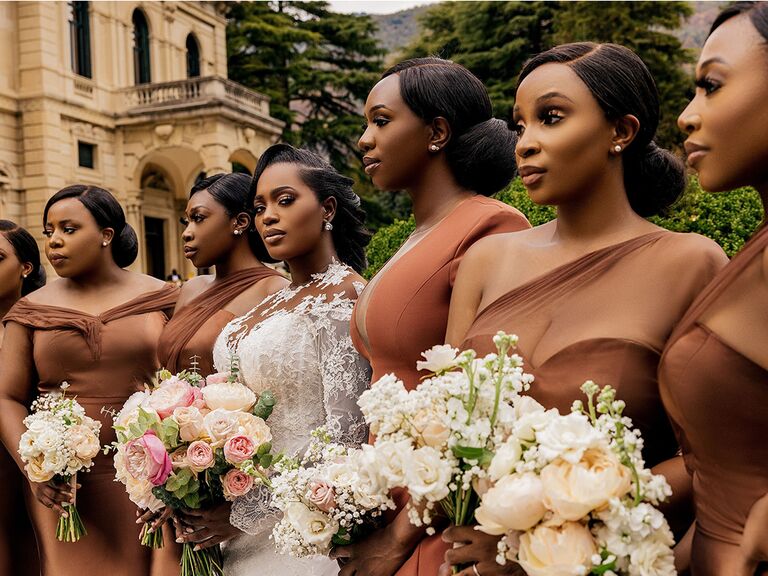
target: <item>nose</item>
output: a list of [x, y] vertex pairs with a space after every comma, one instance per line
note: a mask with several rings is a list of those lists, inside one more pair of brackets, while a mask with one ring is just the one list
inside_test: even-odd
[[530, 130], [525, 130], [520, 134], [518, 135], [515, 149], [516, 155], [522, 158], [527, 158], [539, 152], [540, 150], [540, 145], [535, 137], [534, 131]]
[[680, 130], [687, 134], [690, 134], [700, 128], [701, 122], [700, 114], [696, 111], [695, 102], [695, 97], [683, 111], [679, 116], [677, 120], [677, 124]]
[[48, 239], [48, 245], [53, 248], [62, 246], [63, 244], [62, 236], [54, 230], [50, 237]]
[[365, 153], [373, 148], [373, 140], [370, 128], [368, 125], [358, 141], [358, 147], [361, 151]]
[[264, 225], [268, 226], [275, 223], [279, 221], [279, 216], [276, 209], [272, 205], [272, 203], [265, 205], [264, 211], [261, 215], [261, 219]]
[[187, 224], [182, 233], [182, 241], [187, 242], [193, 239], [193, 235], [190, 229], [191, 225], [191, 223]]

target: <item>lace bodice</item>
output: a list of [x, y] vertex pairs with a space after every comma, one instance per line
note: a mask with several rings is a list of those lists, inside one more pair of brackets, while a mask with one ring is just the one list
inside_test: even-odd
[[[309, 283], [296, 287], [289, 286], [269, 297], [248, 313], [228, 323], [217, 339], [212, 353], [217, 371], [228, 371], [231, 354], [238, 355], [243, 382], [257, 393], [270, 389], [278, 401], [268, 423], [272, 431], [274, 447], [288, 454], [301, 452], [308, 446], [312, 429], [325, 425], [335, 440], [349, 444], [360, 444], [367, 439], [367, 428], [356, 401], [369, 384], [370, 366], [354, 349], [349, 334], [349, 323], [356, 296], [363, 288], [362, 283], [350, 283], [351, 269], [335, 261], [324, 273], [314, 275]], [[265, 541], [275, 519], [268, 505], [268, 494], [254, 490], [250, 497], [237, 500], [233, 503], [231, 519], [233, 525], [250, 534], [259, 534]], [[350, 292], [355, 294], [354, 298], [347, 297]]]

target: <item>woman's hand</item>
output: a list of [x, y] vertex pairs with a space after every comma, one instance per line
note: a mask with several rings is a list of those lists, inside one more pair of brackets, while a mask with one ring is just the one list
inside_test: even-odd
[[196, 543], [195, 550], [200, 550], [214, 546], [226, 541], [241, 533], [241, 531], [230, 523], [231, 502], [225, 502], [217, 506], [206, 509], [193, 510], [185, 509], [176, 511], [174, 517], [174, 524], [178, 543]]
[[155, 532], [160, 529], [165, 522], [173, 515], [173, 510], [166, 506], [155, 512], [149, 510], [141, 511], [137, 511], [137, 517], [136, 524], [149, 524], [148, 532], [150, 533]]
[[741, 544], [741, 564], [737, 576], [754, 576], [761, 562], [768, 562], [768, 493], [760, 499], [755, 502], [750, 510], [743, 532]]
[[390, 524], [372, 534], [364, 540], [350, 545], [332, 548], [330, 555], [331, 559], [337, 559], [341, 568], [338, 576], [392, 576], [406, 562], [414, 548], [398, 541]]
[[502, 566], [497, 563], [499, 536], [491, 536], [475, 529], [471, 526], [451, 526], [443, 532], [442, 539], [446, 542], [456, 546], [445, 553], [445, 562], [440, 569], [439, 576], [451, 576], [451, 566], [469, 566], [458, 572], [459, 576], [481, 576], [524, 575], [524, 572], [517, 563], [508, 560], [506, 564]]
[[[64, 504], [74, 503], [75, 499], [75, 491], [69, 483], [57, 482], [51, 480], [46, 483], [30, 482], [31, 489], [40, 503], [47, 507], [56, 511], [60, 516], [67, 517], [68, 515]], [[80, 488], [81, 484], [77, 484], [74, 488]]]

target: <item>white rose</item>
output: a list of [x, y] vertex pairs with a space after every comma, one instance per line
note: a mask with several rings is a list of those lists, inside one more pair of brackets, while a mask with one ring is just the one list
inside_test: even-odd
[[263, 419], [248, 412], [238, 412], [236, 414], [238, 433], [249, 437], [254, 443], [257, 448], [261, 445], [272, 440], [272, 436], [270, 428]]
[[239, 412], [235, 412], [224, 409], [215, 409], [204, 416], [203, 423], [205, 432], [211, 441], [211, 445], [215, 448], [222, 447], [228, 438], [238, 433], [238, 418]]
[[126, 428], [138, 419], [139, 407], [144, 407], [145, 410], [153, 414], [156, 414], [155, 410], [148, 405], [149, 392], [141, 391], [133, 394], [126, 400], [120, 412], [115, 420], [114, 425]]
[[183, 442], [191, 442], [198, 439], [204, 429], [204, 415], [196, 406], [188, 406], [186, 407], [177, 407], [174, 411], [172, 416], [179, 427], [180, 437]]
[[353, 493], [356, 504], [366, 509], [372, 509], [378, 506], [386, 497], [387, 488], [381, 475], [376, 453], [372, 446], [363, 445], [361, 449], [352, 452], [348, 458], [350, 462], [357, 470], [357, 481], [353, 487]]
[[63, 441], [57, 430], [45, 430], [36, 436], [35, 441], [35, 447], [43, 453], [48, 453], [57, 449]]
[[86, 462], [96, 457], [101, 448], [98, 436], [96, 436], [90, 428], [82, 425], [73, 425], [67, 431], [67, 435], [66, 444], [68, 448], [74, 451], [77, 458]]
[[433, 448], [426, 446], [414, 450], [404, 464], [406, 485], [411, 495], [417, 498], [426, 498], [430, 501], [438, 501], [446, 497], [450, 491], [448, 485], [451, 481], [452, 469], [451, 464], [443, 459], [441, 453]]
[[589, 573], [593, 565], [591, 558], [598, 552], [593, 538], [588, 529], [580, 523], [568, 522], [558, 527], [553, 527], [542, 525], [537, 526], [533, 531], [523, 533], [520, 537], [518, 555], [518, 562], [529, 576], [582, 576]]
[[62, 452], [52, 451], [45, 454], [45, 458], [42, 464], [43, 469], [54, 474], [60, 474], [66, 469], [68, 458]]
[[224, 409], [234, 411], [247, 411], [256, 403], [257, 399], [256, 394], [247, 387], [239, 383], [219, 383], [208, 385], [202, 388], [203, 399], [210, 410]]
[[520, 395], [514, 399], [513, 403], [516, 417], [519, 418], [526, 414], [541, 412], [545, 412], [545, 408], [540, 403], [530, 396], [524, 395]]
[[617, 457], [610, 449], [606, 451], [592, 449], [585, 451], [582, 461], [575, 464], [559, 459], [544, 467], [541, 472], [541, 478], [544, 488], [544, 503], [559, 519], [575, 521], [580, 520], [592, 511], [606, 506], [611, 498], [624, 496], [631, 488], [631, 477], [629, 469], [621, 464]]
[[431, 372], [436, 373], [447, 370], [454, 367], [457, 355], [459, 351], [451, 346], [446, 344], [434, 346], [421, 354], [426, 359], [417, 361], [417, 370], [427, 370]]
[[518, 439], [513, 436], [505, 441], [497, 450], [489, 466], [488, 472], [490, 477], [494, 482], [499, 480], [503, 476], [510, 474], [522, 456], [522, 448]]
[[515, 423], [513, 428], [515, 436], [523, 442], [532, 442], [536, 441], [538, 433], [549, 425], [554, 420], [560, 417], [556, 408], [544, 411], [534, 411], [523, 413]]
[[475, 510], [475, 517], [479, 525], [479, 529], [487, 534], [500, 535], [510, 530], [526, 530], [537, 524], [547, 512], [543, 502], [543, 489], [541, 481], [535, 473], [526, 473], [521, 475], [504, 476], [482, 496], [481, 505]]
[[537, 432], [536, 438], [539, 444], [540, 453], [547, 459], [553, 460], [559, 457], [572, 463], [578, 462], [582, 457], [584, 451], [590, 448], [601, 448], [607, 445], [605, 437], [591, 425], [590, 421], [586, 415], [579, 413], [570, 413], [554, 419], [545, 427]]
[[405, 479], [404, 461], [410, 458], [413, 449], [409, 440], [403, 440], [398, 442], [384, 441], [376, 443], [375, 447], [377, 463], [381, 477], [388, 488], [398, 487], [404, 485]]
[[291, 525], [302, 537], [307, 543], [317, 546], [320, 550], [325, 552], [330, 550], [331, 540], [333, 536], [339, 529], [338, 523], [324, 514], [310, 510], [307, 506], [300, 502], [292, 502], [286, 507], [285, 516]]
[[647, 539], [636, 544], [630, 553], [630, 562], [629, 573], [633, 576], [672, 576], [677, 574], [674, 565], [674, 554], [669, 545], [656, 539]]

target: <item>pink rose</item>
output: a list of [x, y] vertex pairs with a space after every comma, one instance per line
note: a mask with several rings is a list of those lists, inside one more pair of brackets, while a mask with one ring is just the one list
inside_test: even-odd
[[253, 486], [254, 482], [253, 477], [242, 471], [236, 468], [228, 471], [222, 479], [222, 486], [225, 499], [231, 501], [238, 497], [243, 496], [249, 492]]
[[206, 442], [198, 440], [191, 443], [187, 449], [187, 461], [191, 470], [198, 473], [212, 466], [215, 461], [214, 453], [212, 447]]
[[226, 460], [233, 465], [239, 464], [251, 458], [256, 451], [256, 447], [252, 440], [247, 436], [243, 435], [237, 435], [228, 439], [224, 445], [223, 451]]
[[194, 399], [191, 405], [192, 406], [202, 410], [206, 408], [206, 406], [201, 388], [193, 386], [192, 389]]
[[229, 372], [221, 372], [210, 375], [206, 377], [206, 385], [215, 384], [220, 384], [225, 383], [228, 381], [230, 374]]
[[172, 462], [162, 442], [153, 431], [149, 430], [143, 436], [128, 443], [125, 450], [125, 465], [130, 475], [137, 480], [147, 480], [156, 486], [161, 485], [166, 481], [172, 470]]
[[309, 486], [309, 490], [308, 500], [320, 510], [326, 513], [335, 506], [335, 494], [332, 486], [324, 481], [312, 481]]
[[187, 407], [192, 405], [196, 399], [195, 392], [196, 388], [192, 387], [187, 381], [179, 379], [177, 376], [172, 376], [170, 379], [163, 381], [159, 387], [155, 389], [147, 400], [148, 406], [155, 410], [160, 418], [163, 419], [173, 414], [174, 410], [179, 407]]

